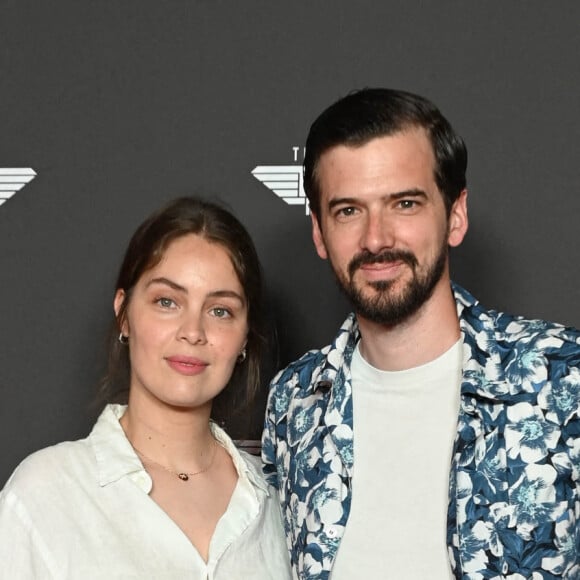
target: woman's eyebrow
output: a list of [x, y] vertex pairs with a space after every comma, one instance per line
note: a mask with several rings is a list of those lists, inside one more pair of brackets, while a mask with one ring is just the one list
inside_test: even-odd
[[177, 291], [187, 294], [187, 289], [179, 284], [165, 277], [159, 277], [150, 280], [147, 284], [147, 288], [148, 287], [154, 284], [161, 284], [166, 285]]

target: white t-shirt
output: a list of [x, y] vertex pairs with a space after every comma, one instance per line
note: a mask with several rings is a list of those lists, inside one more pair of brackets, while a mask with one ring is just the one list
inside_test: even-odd
[[362, 357], [357, 346], [352, 360], [354, 436], [354, 468], [352, 482], [352, 505], [344, 536], [339, 547], [332, 573], [332, 580], [375, 579], [410, 580], [448, 580], [453, 578], [447, 556], [446, 539], [450, 460], [457, 427], [462, 360], [462, 343], [460, 339], [453, 347], [435, 360], [416, 368], [395, 372], [380, 371], [367, 363]]
[[289, 559], [283, 532], [277, 496], [262, 478], [258, 460], [239, 452], [224, 431], [212, 424], [213, 435], [231, 455], [238, 473], [238, 481], [226, 511], [218, 523], [211, 541], [208, 562], [204, 561], [184, 533], [148, 495], [152, 487], [152, 481], [118, 423], [126, 407], [109, 404], [100, 416], [88, 438], [73, 442], [67, 442], [36, 452], [21, 463], [0, 494], [0, 577], [14, 579], [67, 579], [244, 580], [277, 580], [290, 578]]

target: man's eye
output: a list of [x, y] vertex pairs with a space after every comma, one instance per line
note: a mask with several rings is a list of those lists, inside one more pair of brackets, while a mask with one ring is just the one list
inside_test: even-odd
[[355, 214], [356, 212], [356, 208], [354, 207], [343, 207], [345, 208], [340, 208], [337, 213], [341, 216], [349, 217]]
[[417, 204], [418, 203], [414, 200], [407, 199], [403, 200], [400, 200], [399, 204], [402, 209], [410, 209], [414, 208]]

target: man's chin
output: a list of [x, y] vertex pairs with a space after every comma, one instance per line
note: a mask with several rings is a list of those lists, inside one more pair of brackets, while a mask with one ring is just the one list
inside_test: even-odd
[[397, 304], [402, 299], [404, 299], [404, 292], [396, 288], [393, 288], [393, 284], [386, 282], [383, 287], [376, 287], [375, 284], [370, 285], [363, 290], [357, 289], [356, 294], [358, 298], [358, 302], [377, 305], [388, 308], [393, 304]]
[[395, 278], [389, 278], [367, 281], [362, 285], [357, 285], [357, 290], [359, 294], [370, 299], [375, 299], [380, 296], [384, 296], [390, 298], [396, 298], [404, 293], [408, 286], [408, 282], [400, 277]]

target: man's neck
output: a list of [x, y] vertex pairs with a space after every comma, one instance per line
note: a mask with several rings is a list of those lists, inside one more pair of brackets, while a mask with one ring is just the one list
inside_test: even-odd
[[387, 326], [375, 323], [357, 315], [361, 336], [360, 351], [364, 359], [378, 370], [395, 371], [410, 369], [428, 363], [443, 354], [459, 339], [460, 329], [455, 302], [448, 278], [444, 277], [437, 285], [428, 301], [413, 315], [403, 322], [394, 326]]

